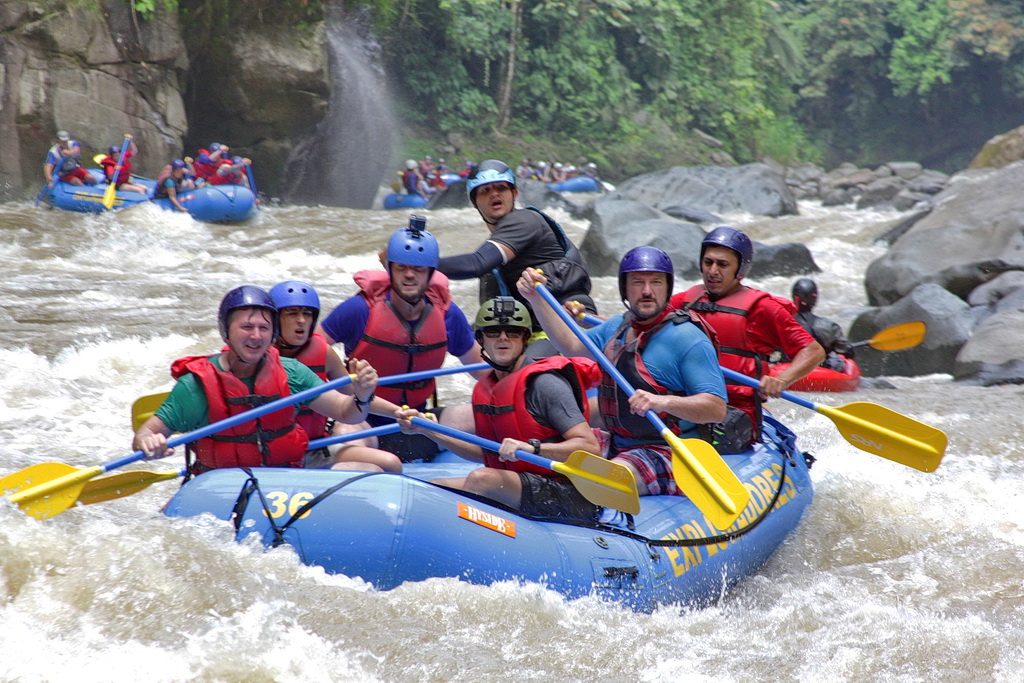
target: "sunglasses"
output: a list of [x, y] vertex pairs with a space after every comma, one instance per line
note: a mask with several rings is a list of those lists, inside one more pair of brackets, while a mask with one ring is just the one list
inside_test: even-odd
[[518, 327], [490, 327], [480, 330], [486, 338], [497, 339], [504, 333], [508, 339], [516, 339], [528, 337], [530, 331], [526, 329]]

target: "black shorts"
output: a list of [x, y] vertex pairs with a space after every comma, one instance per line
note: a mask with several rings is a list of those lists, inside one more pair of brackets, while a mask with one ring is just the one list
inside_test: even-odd
[[562, 518], [594, 522], [598, 520], [603, 509], [584, 498], [569, 480], [561, 477], [551, 477], [531, 473], [519, 472], [522, 489], [520, 509], [524, 514], [542, 517]]

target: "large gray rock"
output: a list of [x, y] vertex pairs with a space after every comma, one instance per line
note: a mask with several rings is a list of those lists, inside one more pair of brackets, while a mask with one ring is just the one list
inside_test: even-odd
[[639, 202], [603, 198], [594, 202], [590, 209], [591, 226], [580, 247], [592, 276], [617, 276], [619, 261], [626, 252], [637, 246], [650, 245], [666, 251], [672, 259], [677, 277], [689, 281], [700, 279], [697, 258], [705, 231], [695, 224], [676, 220]]
[[977, 171], [954, 178], [945, 190], [936, 197], [935, 207], [897, 239], [886, 254], [869, 265], [864, 283], [871, 305], [884, 305], [897, 301], [922, 283], [935, 283], [964, 298], [976, 287], [1006, 271], [1024, 269], [1024, 195], [1018, 189], [1024, 185], [1024, 162], [1017, 162], [1001, 169], [983, 173]]
[[749, 274], [751, 278], [763, 278], [775, 276], [787, 276], [808, 275], [822, 271], [816, 263], [810, 251], [805, 245], [798, 243], [786, 243], [779, 245], [768, 245], [758, 242], [754, 242], [754, 260]]
[[129, 3], [106, 3], [102, 9], [88, 3], [66, 2], [39, 3], [19, 0], [0, 2], [0, 90], [3, 94], [0, 112], [0, 198], [6, 199], [33, 193], [42, 185], [41, 165], [57, 129], [67, 129], [83, 146], [84, 157], [89, 158], [132, 133], [141, 151], [133, 166], [141, 174], [153, 175], [172, 158], [181, 154], [181, 142], [188, 128], [182, 96], [188, 63], [175, 12], [168, 11], [159, 2], [152, 20], [134, 23]]
[[1024, 346], [1021, 342], [1024, 337], [1024, 308], [1014, 308], [988, 317], [975, 329], [973, 335], [960, 350], [956, 357], [953, 373], [955, 379], [988, 386], [999, 384], [1024, 384]]
[[764, 164], [757, 163], [731, 168], [710, 166], [684, 167], [679, 166], [634, 177], [620, 184], [609, 196], [637, 201], [661, 210], [678, 205], [713, 213], [744, 212], [761, 215], [776, 216], [797, 213], [796, 200], [781, 174]]
[[863, 375], [870, 377], [885, 375], [912, 376], [936, 373], [953, 373], [958, 352], [971, 337], [973, 322], [966, 302], [935, 284], [925, 284], [916, 288], [907, 296], [892, 305], [867, 311], [856, 318], [850, 328], [849, 337], [853, 340], [866, 340], [887, 327], [912, 321], [923, 321], [927, 327], [926, 339], [918, 346], [907, 350], [883, 352], [866, 347], [857, 350], [856, 359]]

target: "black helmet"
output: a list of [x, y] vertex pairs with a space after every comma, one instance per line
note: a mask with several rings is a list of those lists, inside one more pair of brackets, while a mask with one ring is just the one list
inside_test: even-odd
[[816, 304], [818, 293], [816, 284], [811, 278], [801, 278], [795, 282], [792, 288], [792, 300], [797, 305], [799, 312], [811, 311]]

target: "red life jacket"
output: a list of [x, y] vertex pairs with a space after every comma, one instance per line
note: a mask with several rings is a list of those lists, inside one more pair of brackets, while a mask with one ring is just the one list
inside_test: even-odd
[[[213, 185], [235, 185], [242, 184], [242, 175], [240, 170], [235, 170], [223, 175], [215, 172], [206, 177], [208, 184]], [[223, 162], [220, 166], [231, 166], [230, 162]]]
[[214, 175], [221, 162], [219, 160], [212, 163], [207, 163], [199, 161], [202, 155], [209, 156], [209, 152], [204, 149], [200, 149], [192, 165], [193, 174], [198, 178], [207, 179], [212, 175]]
[[[668, 324], [682, 324], [690, 321], [690, 317], [686, 312], [675, 310], [663, 320], [640, 334], [633, 340], [621, 345], [620, 340], [630, 324], [627, 318], [611, 337], [602, 352], [609, 358], [631, 387], [660, 395], [686, 395], [661, 386], [647, 368], [642, 358], [642, 352], [653, 336]], [[602, 370], [601, 382], [598, 388], [598, 398], [601, 416], [607, 430], [618, 436], [652, 444], [663, 444], [664, 440], [657, 428], [644, 416], [632, 413], [628, 403], [629, 395], [624, 392], [610, 374]], [[668, 413], [658, 413], [662, 420], [676, 436], [682, 433], [678, 418]]]
[[[536, 438], [543, 442], [560, 441], [562, 437], [558, 430], [540, 425], [526, 408], [526, 392], [530, 378], [542, 372], [557, 372], [569, 381], [585, 419], [589, 420], [589, 410], [586, 392], [596, 376], [596, 363], [588, 359], [553, 356], [529, 364], [499, 380], [493, 370], [475, 384], [472, 397], [476, 435], [501, 443], [504, 438], [513, 438], [525, 441]], [[508, 462], [500, 460], [494, 452], [484, 450], [484, 462], [487, 467], [552, 476], [550, 471], [519, 460]]]
[[[326, 358], [328, 345], [325, 338], [315, 332], [292, 358], [302, 363], [311, 369], [320, 379], [327, 381]], [[296, 420], [310, 438], [318, 438], [325, 435], [328, 417], [317, 413], [307, 406], [298, 408]]]
[[[295, 422], [295, 407], [289, 406], [199, 440], [195, 443], [196, 473], [219, 468], [267, 466], [301, 467], [309, 439], [306, 432]], [[213, 423], [290, 394], [287, 374], [281, 363], [277, 349], [272, 347], [258, 367], [254, 380], [254, 388], [251, 393], [245, 383], [230, 372], [221, 370], [206, 356], [192, 356], [176, 360], [171, 367], [171, 375], [176, 378], [191, 372], [199, 380], [208, 402], [208, 421]]]
[[[125, 152], [122, 160], [122, 164], [117, 176], [116, 185], [119, 185], [130, 180], [131, 171], [130, 152]], [[108, 155], [100, 161], [100, 165], [103, 166], [105, 178], [110, 182], [118, 162], [112, 156]]]
[[[445, 315], [451, 303], [447, 277], [435, 269], [425, 294], [426, 306], [420, 318], [413, 326], [396, 312], [387, 296], [391, 286], [390, 278], [385, 271], [362, 271], [355, 274], [354, 278], [369, 306], [369, 316], [360, 341], [349, 357], [367, 360], [382, 376], [442, 368], [447, 348], [447, 333]], [[434, 378], [379, 387], [376, 394], [398, 405], [421, 407], [435, 391]]]
[[[759, 351], [753, 348], [747, 330], [747, 316], [765, 297], [774, 299], [791, 311], [796, 311], [791, 301], [745, 286], [727, 296], [711, 302], [703, 285], [695, 285], [688, 290], [672, 297], [673, 304], [684, 309], [699, 311], [707, 322], [717, 333], [720, 342], [719, 359], [722, 366], [759, 380], [767, 371], [766, 364], [772, 350]], [[726, 378], [728, 403], [747, 412], [758, 430], [760, 426], [761, 401], [756, 389], [731, 382]]]

